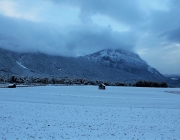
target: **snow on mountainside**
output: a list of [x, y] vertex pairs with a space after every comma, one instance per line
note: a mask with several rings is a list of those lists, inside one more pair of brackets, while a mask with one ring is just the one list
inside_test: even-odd
[[134, 68], [139, 69], [147, 68], [148, 66], [146, 62], [139, 57], [140, 56], [134, 53], [122, 50], [113, 50], [107, 49], [109, 50], [104, 50], [97, 52], [96, 53], [85, 56], [88, 60], [98, 63], [101, 65], [109, 66], [114, 68], [118, 68], [128, 70], [130, 70]]
[[136, 54], [129, 52], [121, 50], [104, 50], [87, 56], [74, 58], [72, 57], [54, 56], [41, 53], [22, 53], [4, 50], [0, 48], [0, 75], [9, 75], [13, 74], [21, 76], [27, 76], [50, 77], [60, 78], [64, 77], [77, 78], [82, 78], [94, 80], [116, 81], [127, 82], [133, 82], [139, 80], [165, 81], [166, 80], [159, 72], [152, 68]]
[[129, 67], [137, 67], [142, 68], [145, 64], [146, 66], [146, 62], [141, 59], [137, 54], [122, 50], [113, 50], [107, 49], [109, 50], [104, 50], [97, 52], [96, 53], [85, 56], [85, 58], [87, 58], [92, 61], [97, 62], [103, 65], [110, 66], [116, 68], [124, 68], [128, 66]]
[[143, 60], [138, 56], [140, 55], [127, 51], [118, 49], [116, 50], [106, 49], [108, 50], [102, 50], [98, 52], [89, 55], [83, 56], [90, 61], [100, 65], [123, 70], [130, 73], [135, 74], [142, 77], [156, 77], [156, 76], [160, 78], [163, 77], [157, 70], [150, 66]]
[[28, 68], [24, 66], [23, 66], [20, 62], [16, 61], [17, 64], [22, 67], [26, 69]]
[[5, 75], [9, 74], [13, 74], [11, 73], [15, 74], [19, 74], [22, 73], [20, 74], [25, 75], [27, 73], [26, 69], [25, 71], [23, 67], [22, 69], [22, 65], [21, 67], [12, 56], [7, 54], [6, 51], [5, 51], [1, 49], [0, 50], [0, 73], [1, 75], [4, 74], [2, 75], [7, 74]]

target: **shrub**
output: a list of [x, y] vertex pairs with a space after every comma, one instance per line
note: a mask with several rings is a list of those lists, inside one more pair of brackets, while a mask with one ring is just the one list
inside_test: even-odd
[[145, 81], [137, 81], [135, 84], [136, 87], [168, 87], [168, 84], [165, 82], [157, 83], [159, 82]]

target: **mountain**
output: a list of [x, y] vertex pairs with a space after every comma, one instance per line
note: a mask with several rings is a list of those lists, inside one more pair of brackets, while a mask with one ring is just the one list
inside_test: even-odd
[[158, 71], [151, 67], [137, 55], [137, 54], [121, 50], [103, 50], [96, 53], [80, 57], [69, 57], [57, 56], [49, 55], [41, 53], [22, 53], [16, 52], [0, 49], [0, 75], [13, 75], [11, 74], [22, 76], [50, 77], [61, 78], [65, 77], [74, 78], [83, 78], [93, 80], [117, 81], [122, 82], [134, 82], [138, 80], [166, 81], [166, 80]]
[[172, 85], [178, 85], [180, 88], [180, 74], [164, 74], [164, 76], [168, 79], [169, 79], [170, 82], [171, 80]]
[[26, 74], [26, 70], [21, 67], [20, 66], [12, 56], [7, 54], [6, 52], [1, 49], [0, 50], [0, 73], [1, 75], [14, 74], [20, 74], [24, 75]]
[[164, 76], [161, 74], [154, 68], [150, 66], [143, 60], [138, 56], [140, 55], [127, 51], [118, 49], [114, 50], [109, 49], [105, 50], [102, 50], [92, 54], [84, 56], [86, 59], [99, 65], [117, 69], [120, 69], [137, 76], [142, 78], [143, 79], [153, 80], [154, 79], [164, 79]]

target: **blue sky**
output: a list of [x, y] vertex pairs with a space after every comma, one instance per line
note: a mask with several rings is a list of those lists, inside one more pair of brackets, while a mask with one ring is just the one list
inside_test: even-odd
[[71, 56], [79, 56], [89, 54], [100, 50], [109, 48], [116, 49], [125, 49], [139, 54], [141, 58], [145, 60], [149, 64], [154, 67], [162, 73], [180, 73], [180, 4], [180, 0], [99, 0], [33, 0], [29, 1], [25, 0], [0, 0], [0, 47], [12, 50], [31, 52], [35, 52], [38, 51], [51, 54]]

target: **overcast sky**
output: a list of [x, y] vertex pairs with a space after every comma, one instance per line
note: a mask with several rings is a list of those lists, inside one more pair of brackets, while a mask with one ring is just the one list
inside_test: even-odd
[[89, 54], [104, 49], [108, 48], [129, 50], [139, 54], [141, 58], [145, 60], [149, 64], [164, 74], [169, 73], [180, 73], [180, 0], [28, 0], [0, 0], [0, 47], [20, 51], [31, 51], [35, 52], [38, 51], [51, 54], [73, 56], [79, 56]]

